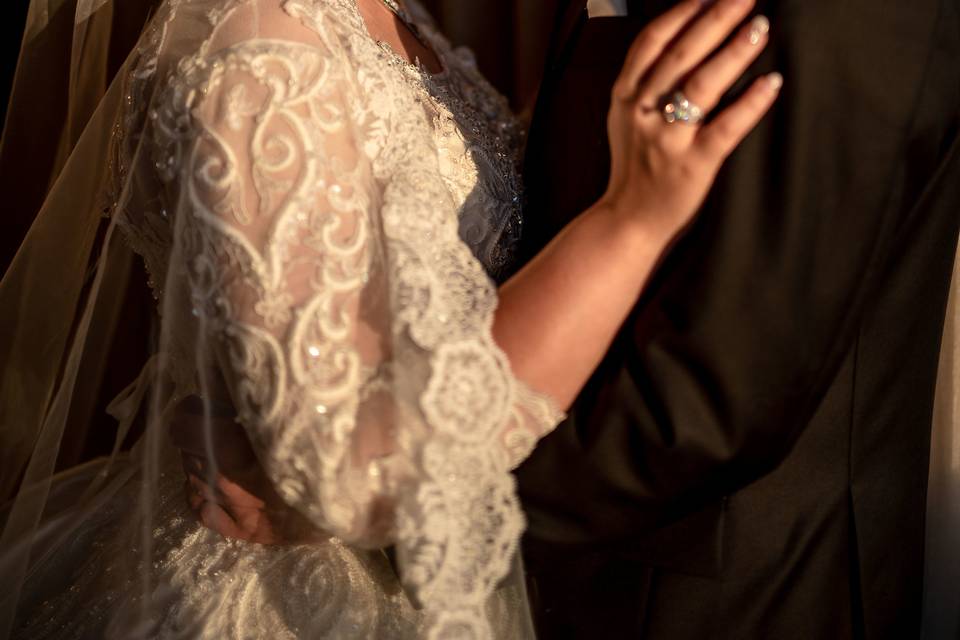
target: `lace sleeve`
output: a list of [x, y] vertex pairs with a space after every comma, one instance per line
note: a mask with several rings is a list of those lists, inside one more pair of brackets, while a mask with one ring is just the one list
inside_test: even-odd
[[438, 625], [483, 625], [482, 606], [498, 581], [507, 573], [523, 524], [510, 470], [560, 417], [551, 402], [520, 385], [491, 336], [496, 290], [457, 233], [457, 211], [436, 172], [436, 154], [425, 113], [411, 112], [400, 89], [353, 61], [364, 55], [319, 27], [315, 41], [257, 39], [237, 42], [185, 65], [203, 69], [202, 82], [178, 90], [189, 106], [191, 134], [186, 138], [170, 278], [182, 277], [191, 314], [179, 332], [194, 339], [205, 395], [227, 394], [280, 495], [320, 527], [355, 545], [397, 544], [403, 577]]

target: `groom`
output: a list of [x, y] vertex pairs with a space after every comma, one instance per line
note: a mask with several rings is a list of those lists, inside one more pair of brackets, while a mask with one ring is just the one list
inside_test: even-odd
[[[960, 4], [955, 0], [878, 3], [873, 0], [770, 1], [757, 7], [773, 22], [771, 44], [745, 80], [776, 69], [787, 78], [779, 106], [731, 158], [696, 224], [671, 252], [605, 360], [558, 430], [543, 441], [518, 475], [530, 525], [525, 550], [538, 629], [542, 638], [755, 639], [918, 638], [923, 574], [924, 516], [932, 401], [945, 304], [960, 222]], [[526, 166], [529, 201], [527, 252], [531, 256], [603, 193], [609, 173], [605, 123], [609, 92], [629, 44], [647, 21], [674, 3], [662, 0], [564, 1], [530, 138]]]

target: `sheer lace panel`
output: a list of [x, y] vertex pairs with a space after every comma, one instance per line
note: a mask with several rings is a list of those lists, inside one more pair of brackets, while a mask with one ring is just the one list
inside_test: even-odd
[[[119, 208], [124, 230], [148, 264], [164, 312], [162, 343], [179, 393], [232, 402], [264, 465], [283, 498], [321, 527], [352, 546], [397, 545], [404, 580], [425, 609], [432, 637], [485, 637], [489, 631], [482, 607], [510, 566], [523, 525], [510, 471], [560, 418], [552, 403], [519, 384], [490, 334], [497, 293], [490, 276], [509, 263], [519, 230], [516, 129], [502, 100], [480, 78], [468, 55], [455, 52], [425, 25], [448, 71], [432, 77], [381, 48], [366, 33], [353, 0], [168, 0], [140, 49], [140, 62], [130, 81], [130, 104], [118, 164], [127, 181]], [[157, 95], [148, 107], [136, 96]]]

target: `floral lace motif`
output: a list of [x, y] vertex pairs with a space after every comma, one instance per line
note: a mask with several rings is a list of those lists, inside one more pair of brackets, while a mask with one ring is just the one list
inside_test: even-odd
[[513, 560], [523, 523], [510, 471], [561, 418], [551, 402], [520, 385], [490, 335], [497, 294], [491, 279], [510, 265], [520, 230], [517, 128], [503, 100], [483, 81], [468, 54], [455, 51], [426, 24], [423, 30], [444, 64], [445, 72], [433, 76], [378, 46], [367, 33], [354, 0], [166, 0], [145, 37], [132, 75], [119, 164], [120, 184], [134, 183], [117, 206], [123, 228], [148, 264], [164, 314], [163, 343], [179, 393], [211, 395], [207, 369], [218, 369], [260, 458], [285, 500], [349, 545], [396, 544], [404, 581], [424, 609], [430, 638], [485, 638], [491, 633], [483, 608]]

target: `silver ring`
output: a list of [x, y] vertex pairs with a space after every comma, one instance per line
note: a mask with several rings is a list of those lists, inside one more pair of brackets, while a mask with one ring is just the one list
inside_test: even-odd
[[669, 124], [680, 123], [694, 125], [703, 120], [703, 111], [698, 105], [689, 100], [682, 91], [676, 91], [664, 99], [663, 105], [661, 110], [664, 120]]

